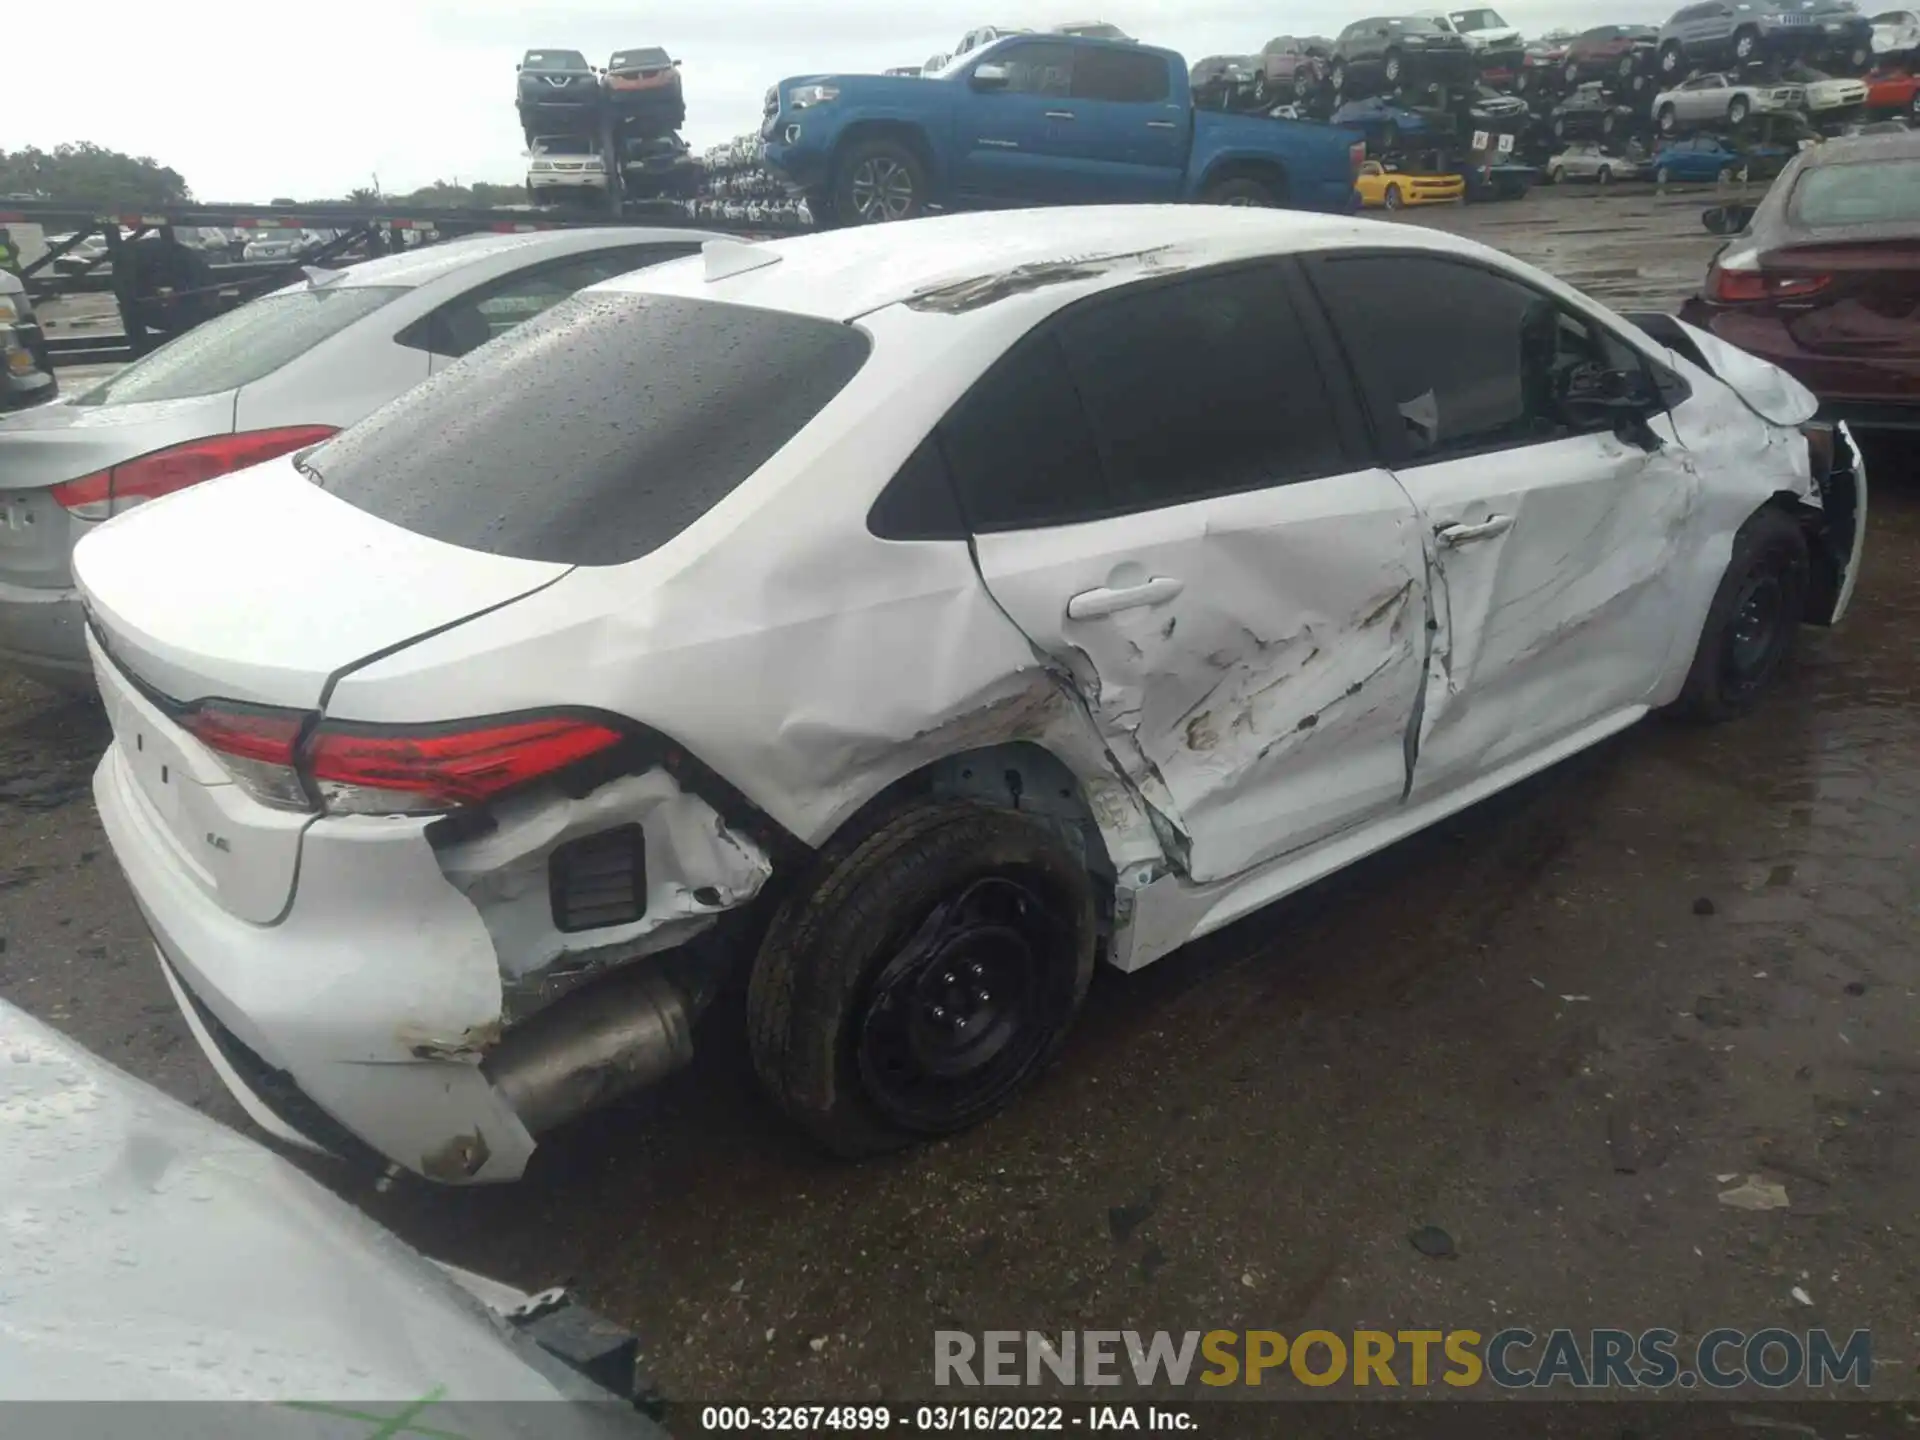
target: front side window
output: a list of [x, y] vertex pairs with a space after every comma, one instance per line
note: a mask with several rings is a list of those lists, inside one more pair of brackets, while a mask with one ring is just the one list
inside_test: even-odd
[[1552, 440], [1572, 432], [1559, 410], [1558, 387], [1569, 368], [1598, 365], [1608, 369], [1637, 363], [1634, 352], [1528, 286], [1476, 266], [1406, 254], [1390, 256], [1328, 257], [1314, 267], [1314, 281], [1383, 432], [1408, 463], [1419, 464]]
[[1075, 56], [1073, 46], [1057, 43], [1033, 42], [1013, 45], [991, 53], [986, 63], [1004, 66], [1008, 72], [1006, 92], [1067, 97], [1071, 94]]
[[181, 399], [215, 394], [258, 381], [409, 291], [403, 287], [334, 285], [304, 287], [267, 295], [214, 318], [172, 340], [72, 401], [75, 405], [98, 406]]

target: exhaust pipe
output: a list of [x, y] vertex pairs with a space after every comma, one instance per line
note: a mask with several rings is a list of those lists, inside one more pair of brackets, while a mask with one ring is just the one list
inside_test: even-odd
[[482, 1068], [530, 1133], [538, 1135], [631, 1091], [653, 1084], [687, 1063], [692, 1057], [691, 1020], [682, 992], [655, 970], [646, 969], [576, 990], [504, 1036]]

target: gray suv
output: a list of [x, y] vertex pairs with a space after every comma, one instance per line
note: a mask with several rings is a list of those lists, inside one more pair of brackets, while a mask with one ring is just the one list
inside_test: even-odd
[[1659, 66], [1661, 78], [1672, 81], [1701, 66], [1742, 65], [1777, 56], [1836, 55], [1859, 67], [1871, 57], [1871, 24], [1849, 0], [1706, 0], [1677, 10], [1659, 31]]

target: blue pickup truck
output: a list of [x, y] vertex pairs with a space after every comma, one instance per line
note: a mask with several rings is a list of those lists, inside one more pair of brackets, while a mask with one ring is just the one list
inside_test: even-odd
[[1365, 157], [1363, 137], [1352, 131], [1313, 122], [1195, 110], [1186, 62], [1174, 52], [1133, 43], [1050, 34], [1008, 35], [927, 76], [815, 75], [786, 79], [768, 91], [761, 134], [765, 164], [802, 194], [820, 224], [850, 224], [913, 218], [930, 206], [957, 209], [1028, 205], [1192, 201], [1346, 212], [1358, 208], [1352, 181]]

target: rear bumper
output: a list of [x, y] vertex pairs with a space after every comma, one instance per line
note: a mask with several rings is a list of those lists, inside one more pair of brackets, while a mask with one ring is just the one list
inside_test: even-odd
[[1679, 314], [1684, 321], [1783, 369], [1819, 397], [1824, 414], [1850, 421], [1858, 428], [1913, 428], [1920, 423], [1920, 356], [1873, 358], [1813, 354], [1796, 345], [1783, 320], [1765, 311], [1715, 305], [1696, 295], [1685, 300]]
[[501, 990], [493, 945], [474, 907], [445, 880], [419, 825], [338, 825], [306, 837], [295, 898], [279, 922], [259, 926], [236, 918], [201, 891], [174, 857], [160, 821], [114, 745], [95, 770], [94, 793], [101, 820], [198, 1041], [238, 1102], [271, 1133], [337, 1152], [343, 1130], [392, 1163], [448, 1183], [513, 1180], [522, 1173], [536, 1142], [479, 1067], [481, 1048], [498, 1035]]
[[68, 589], [39, 589], [0, 583], [0, 665], [65, 690], [91, 691], [94, 679], [85, 641], [84, 617], [76, 591]]

